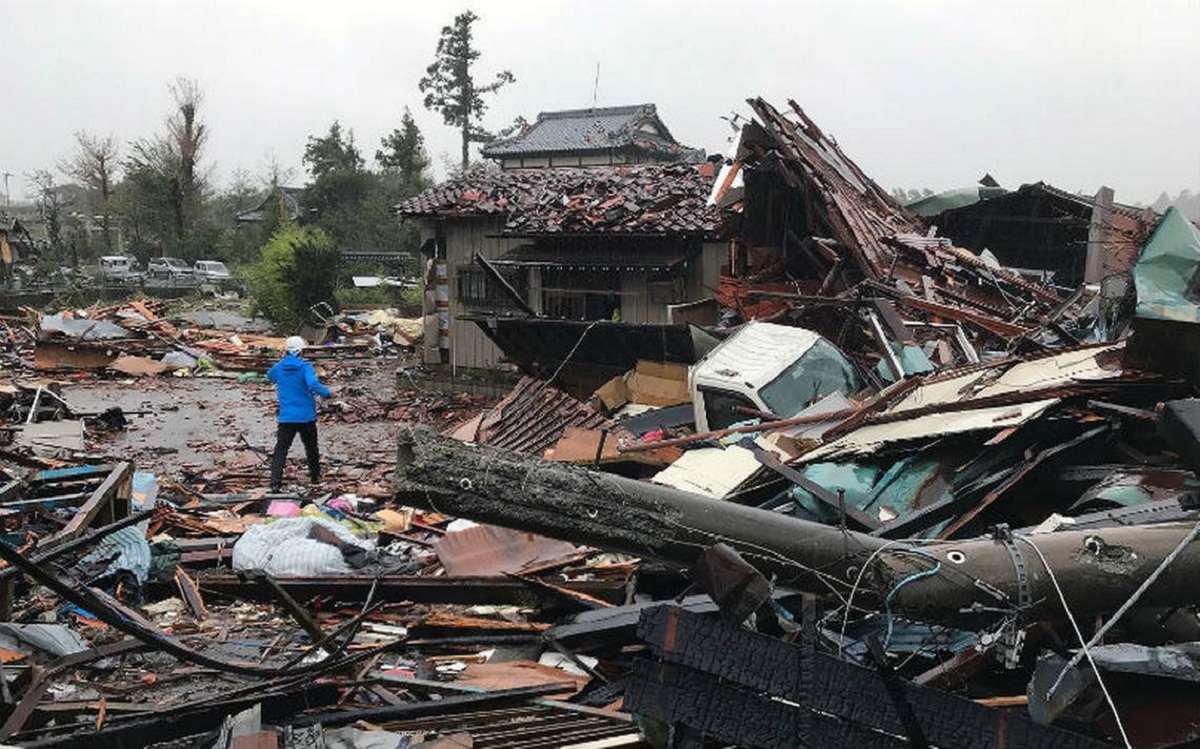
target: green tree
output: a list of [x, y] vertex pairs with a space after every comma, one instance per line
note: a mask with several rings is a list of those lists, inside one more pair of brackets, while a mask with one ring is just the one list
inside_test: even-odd
[[443, 27], [437, 47], [435, 60], [427, 67], [426, 74], [419, 82], [419, 90], [425, 94], [424, 105], [428, 110], [440, 112], [445, 123], [461, 131], [461, 166], [464, 171], [469, 167], [470, 142], [489, 142], [494, 136], [482, 128], [479, 122], [488, 109], [483, 95], [493, 94], [516, 79], [509, 70], [500, 71], [491, 83], [481, 85], [476, 82], [471, 68], [482, 54], [473, 44], [472, 24], [479, 19], [473, 12], [467, 11], [455, 17], [453, 25]]
[[148, 165], [131, 160], [125, 161], [125, 176], [114, 188], [113, 205], [123, 225], [127, 248], [135, 255], [143, 259], [164, 254], [165, 241], [171, 234], [172, 213], [169, 198], [170, 189], [167, 178], [157, 170]]
[[398, 198], [408, 197], [416, 194], [430, 186], [432, 182], [428, 175], [430, 160], [424, 146], [424, 138], [410, 111], [406, 106], [401, 121], [401, 126], [381, 139], [381, 149], [376, 151], [375, 158], [385, 177], [395, 177], [402, 194]]
[[331, 238], [320, 229], [300, 227], [289, 223], [279, 227], [263, 247], [258, 262], [248, 268], [246, 275], [254, 311], [263, 314], [275, 324], [277, 330], [284, 332], [296, 331], [307, 316], [309, 308], [320, 302], [333, 303], [340, 256]]
[[232, 174], [230, 183], [206, 202], [203, 212], [207, 222], [218, 228], [213, 246], [217, 257], [231, 265], [242, 265], [256, 261], [261, 248], [280, 224], [279, 211], [265, 210], [264, 221], [236, 226], [236, 216], [241, 212], [256, 208], [270, 195], [276, 194], [274, 189], [263, 190], [260, 178], [256, 178], [244, 169], [235, 169]]
[[360, 232], [360, 209], [370, 190], [372, 178], [355, 143], [352, 131], [344, 133], [338, 121], [334, 121], [326, 135], [319, 137], [310, 137], [306, 146], [303, 161], [313, 178], [306, 190], [305, 199], [309, 207], [317, 210], [317, 223], [328, 231], [338, 243], [350, 246], [358, 244]]

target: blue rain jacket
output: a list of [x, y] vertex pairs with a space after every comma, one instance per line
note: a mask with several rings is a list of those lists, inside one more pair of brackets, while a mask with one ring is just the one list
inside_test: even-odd
[[320, 382], [311, 364], [295, 354], [288, 354], [268, 370], [267, 376], [270, 381], [276, 383], [279, 406], [278, 422], [283, 423], [301, 423], [316, 421], [316, 404], [314, 394], [327, 398], [332, 395], [331, 391]]

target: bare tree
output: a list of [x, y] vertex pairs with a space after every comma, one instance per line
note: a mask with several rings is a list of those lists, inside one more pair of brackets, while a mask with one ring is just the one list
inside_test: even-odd
[[57, 183], [52, 172], [46, 169], [40, 169], [26, 174], [31, 191], [29, 195], [33, 200], [40, 220], [44, 226], [50, 247], [55, 257], [62, 257], [62, 233], [64, 214], [71, 204], [68, 197]]
[[273, 149], [267, 152], [264, 157], [264, 165], [258, 179], [264, 187], [273, 190], [286, 184], [296, 177], [297, 170], [293, 167], [283, 166]]
[[80, 130], [76, 135], [77, 151], [59, 167], [61, 171], [98, 196], [102, 233], [106, 252], [111, 254], [113, 250], [111, 230], [111, 201], [119, 170], [119, 143], [113, 134], [102, 137], [92, 136]]
[[[203, 95], [196, 80], [179, 78], [171, 86], [171, 92], [178, 109], [168, 120], [168, 131], [179, 156], [180, 190], [185, 209], [194, 208], [199, 201], [202, 179], [196, 174], [201, 151], [207, 139], [207, 127], [198, 118], [198, 112], [203, 100]], [[182, 237], [182, 211], [179, 226]]]
[[173, 234], [178, 242], [183, 243], [189, 224], [197, 215], [206, 177], [198, 168], [202, 151], [208, 136], [207, 126], [198, 118], [203, 96], [198, 84], [194, 80], [179, 78], [169, 87], [177, 109], [167, 118], [165, 134], [133, 143], [131, 156], [125, 166], [128, 172], [149, 172], [160, 180], [170, 209]]

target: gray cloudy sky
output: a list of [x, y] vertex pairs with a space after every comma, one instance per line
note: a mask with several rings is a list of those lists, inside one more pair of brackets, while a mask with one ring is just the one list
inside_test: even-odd
[[[422, 106], [416, 83], [433, 55], [440, 28], [468, 6], [483, 18], [477, 25], [481, 75], [508, 67], [518, 80], [493, 99], [486, 125], [498, 128], [519, 115], [590, 105], [596, 64], [600, 62], [599, 105], [653, 102], [680, 141], [712, 151], [723, 150], [729, 127], [719, 118], [758, 94], [781, 106], [792, 96], [881, 185], [944, 189], [970, 184], [988, 170], [1007, 186], [1042, 179], [1072, 191], [1110, 184], [1121, 201], [1152, 201], [1162, 190], [1200, 189], [1199, 3], [1194, 0], [834, 0], [783, 2], [479, 0], [453, 3], [370, 0], [0, 0], [5, 32], [1, 49], [4, 114], [0, 124], [0, 170], [20, 174], [56, 163], [70, 149], [76, 129], [132, 139], [158, 130], [170, 104], [167, 83], [178, 75], [196, 78], [206, 93], [204, 116], [212, 130], [208, 155], [222, 181], [237, 167], [261, 173], [273, 153], [283, 165], [298, 167], [307, 135], [324, 131], [335, 118], [353, 129], [365, 155], [372, 155], [380, 136], [395, 126], [405, 105], [412, 107], [440, 171], [443, 154], [457, 154], [455, 134]], [[26, 190], [23, 177], [13, 179], [14, 199]]]

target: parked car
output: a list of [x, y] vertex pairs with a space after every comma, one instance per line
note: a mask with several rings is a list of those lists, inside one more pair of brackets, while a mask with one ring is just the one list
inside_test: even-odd
[[223, 262], [211, 260], [201, 260], [194, 263], [194, 274], [199, 281], [203, 283], [214, 283], [218, 284], [231, 281], [231, 275]]
[[114, 255], [110, 256], [101, 256], [98, 261], [96, 269], [96, 277], [102, 281], [112, 283], [129, 283], [133, 284], [140, 283], [144, 277], [137, 269], [136, 260], [126, 255]]
[[195, 274], [193, 267], [183, 260], [178, 258], [164, 257], [150, 260], [148, 264], [148, 274], [152, 277], [168, 279], [187, 280], [194, 278]]

